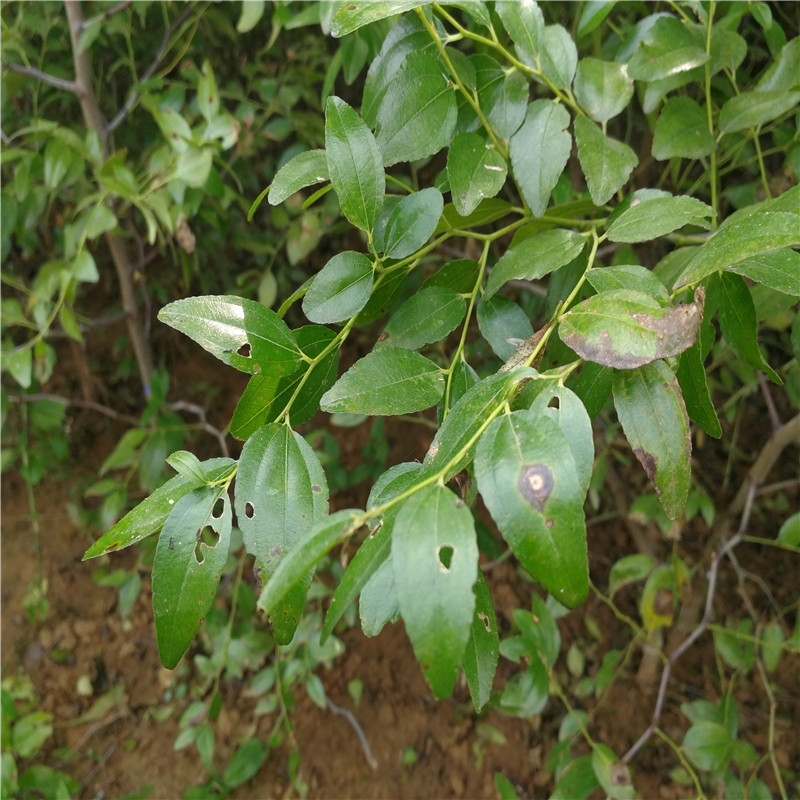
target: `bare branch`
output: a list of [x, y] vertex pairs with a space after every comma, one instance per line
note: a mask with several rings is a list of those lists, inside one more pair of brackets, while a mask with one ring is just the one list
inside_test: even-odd
[[137, 425], [139, 424], [138, 419], [129, 415], [121, 413], [109, 407], [93, 401], [75, 399], [48, 393], [34, 393], [16, 396], [12, 395], [8, 396], [9, 401], [16, 403], [32, 403], [44, 400], [49, 400], [67, 406], [72, 406], [89, 409], [105, 415], [113, 419], [119, 419]]
[[225, 436], [220, 430], [209, 423], [206, 418], [204, 409], [200, 406], [196, 404], [183, 401], [177, 401], [167, 405], [170, 409], [178, 411], [180, 410], [187, 411], [196, 415], [199, 419], [204, 430], [214, 436], [218, 440], [222, 454], [226, 457], [230, 456]]
[[[102, 22], [106, 21], [119, 12], [123, 10], [132, 4], [132, 0], [123, 0], [104, 12], [98, 19]], [[85, 29], [98, 18], [93, 18], [95, 19], [84, 20], [80, 27], [81, 31]]]
[[33, 67], [2, 61], [2, 66], [12, 72], [31, 77], [55, 88], [81, 95], [81, 90], [76, 82], [56, 77]]
[[347, 709], [334, 704], [329, 698], [326, 698], [328, 707], [332, 713], [345, 717], [353, 728], [357, 735], [360, 741], [365, 754], [366, 759], [371, 768], [374, 770], [378, 769], [378, 763], [372, 754], [370, 747], [362, 728], [353, 714]]

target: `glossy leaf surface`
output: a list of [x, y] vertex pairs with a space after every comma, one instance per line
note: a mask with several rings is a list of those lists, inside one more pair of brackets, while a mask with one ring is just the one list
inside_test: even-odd
[[621, 113], [627, 106], [633, 94], [633, 82], [628, 76], [625, 65], [616, 62], [604, 61], [591, 57], [581, 59], [578, 63], [574, 83], [575, 96], [583, 109], [596, 121], [601, 123], [606, 122]]
[[318, 149], [302, 152], [293, 157], [279, 169], [274, 178], [268, 194], [268, 202], [272, 205], [278, 205], [303, 188], [329, 180], [327, 156], [325, 150]]
[[333, 256], [316, 276], [303, 300], [302, 307], [307, 318], [317, 324], [341, 322], [353, 316], [363, 308], [369, 299], [373, 284], [373, 268], [371, 260], [364, 254], [351, 251], [346, 251]]
[[507, 168], [505, 160], [495, 149], [487, 146], [484, 140], [477, 134], [463, 132], [456, 135], [450, 146], [447, 162], [447, 170], [454, 204], [459, 214], [465, 216], [473, 212], [482, 199], [493, 197], [499, 192], [506, 180]]
[[466, 300], [455, 291], [446, 287], [433, 285], [424, 287], [399, 307], [391, 316], [384, 330], [380, 336], [376, 348], [386, 346], [415, 350], [425, 345], [441, 340], [460, 324], [466, 311]]
[[341, 5], [338, 9], [331, 22], [331, 34], [335, 37], [342, 37], [364, 26], [384, 18], [396, 15], [414, 8], [429, 4], [430, 0], [354, 0]]
[[402, 198], [392, 211], [387, 221], [384, 238], [386, 256], [400, 260], [414, 253], [424, 245], [436, 229], [443, 209], [443, 198], [440, 190], [430, 187]]

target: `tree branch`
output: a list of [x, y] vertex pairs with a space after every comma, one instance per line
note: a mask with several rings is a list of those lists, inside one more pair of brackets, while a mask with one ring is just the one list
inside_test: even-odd
[[56, 77], [33, 67], [16, 64], [2, 60], [2, 66], [10, 71], [33, 78], [52, 87], [80, 95], [80, 88], [76, 82]]

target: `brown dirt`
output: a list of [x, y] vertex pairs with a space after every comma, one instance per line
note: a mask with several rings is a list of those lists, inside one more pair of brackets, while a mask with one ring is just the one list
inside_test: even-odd
[[[179, 718], [189, 699], [172, 700], [175, 711], [167, 721], [155, 723], [150, 714], [165, 705], [164, 692], [175, 687], [175, 675], [161, 668], [155, 646], [148, 570], [142, 568], [143, 590], [128, 620], [119, 619], [115, 590], [99, 588], [90, 577], [96, 563], [79, 561], [95, 534], [74, 527], [66, 510], [111, 448], [123, 427], [81, 411], [71, 415], [79, 465], [68, 480], [47, 479], [34, 489], [42, 539], [42, 571], [49, 581], [50, 612], [44, 622], [28, 622], [21, 601], [35, 573], [34, 545], [23, 480], [16, 471], [7, 472], [2, 481], [2, 676], [27, 672], [42, 700], [40, 708], [54, 713], [57, 730], [38, 761], [66, 771], [82, 783], [81, 797], [119, 797], [151, 783], [154, 798], [175, 798], [207, 777], [194, 748], [174, 752]], [[320, 675], [330, 700], [356, 715], [379, 766], [371, 770], [353, 728], [343, 717], [318, 709], [300, 688], [291, 718], [301, 756], [300, 777], [308, 783], [310, 798], [494, 798], [494, 773], [501, 772], [525, 798], [548, 796], [553, 780], [545, 768], [564, 710], [554, 698], [541, 716], [523, 721], [494, 711], [476, 716], [462, 681], [449, 701], [436, 703], [429, 692], [400, 622], [369, 640], [356, 628], [342, 634], [346, 653]], [[591, 734], [621, 755], [647, 726], [653, 709], [654, 689], [636, 680], [641, 654], [637, 649], [592, 718]], [[580, 701], [572, 694], [576, 681], [563, 666], [568, 647], [575, 642], [587, 656], [586, 674], [595, 674], [607, 649], [626, 647], [631, 635], [604, 604], [592, 597], [582, 609], [560, 620], [563, 642], [558, 677], [571, 703], [591, 711], [597, 701]], [[688, 725], [678, 708], [686, 699], [720, 700], [720, 675], [708, 633], [677, 665], [669, 690], [662, 728], [679, 742]], [[223, 710], [217, 722], [216, 766], [224, 768], [232, 751], [249, 736], [268, 738], [275, 715], [253, 716], [255, 700], [246, 698], [235, 683], [223, 687]], [[241, 390], [239, 376], [196, 353], [184, 361], [175, 350], [176, 386], [206, 380], [211, 420], [223, 424]], [[774, 678], [778, 707], [775, 748], [780, 765], [800, 773], [797, 733], [799, 701], [795, 665], [786, 656]], [[680, 798], [692, 790], [672, 783], [669, 774], [679, 763], [668, 747], [653, 740], [634, 759], [635, 784], [641, 798]], [[753, 544], [738, 549], [739, 562], [766, 581], [778, 608], [786, 610], [796, 603], [797, 564]], [[742, 735], [764, 753], [769, 705], [755, 672], [736, 681]], [[605, 588], [611, 563], [634, 549], [623, 526], [605, 522], [588, 528], [593, 581]], [[488, 573], [502, 634], [508, 633], [513, 609], [530, 607], [531, 588], [507, 561]], [[236, 798], [292, 797], [286, 743], [272, 751], [256, 778], [233, 793]], [[427, 428], [407, 424], [386, 428], [391, 445], [389, 464], [422, 456], [433, 434]], [[735, 574], [727, 567], [722, 573], [714, 618], [743, 617]], [[356, 465], [370, 429], [366, 424], [355, 430], [332, 429], [341, 444], [343, 462]], [[697, 519], [684, 534], [678, 551], [692, 564], [703, 554], [709, 531]], [[742, 426], [753, 438], [739, 443], [744, 468], [758, 448], [760, 410], [755, 399]], [[716, 444], [706, 443], [703, 478], [706, 485], [721, 478], [727, 455]], [[78, 717], [116, 686], [120, 698], [99, 719], [80, 723]], [[754, 517], [754, 532], [768, 537], [777, 517], [766, 500]], [[638, 587], [630, 587], [616, 596], [621, 610], [635, 618]], [[746, 588], [766, 620], [774, 614], [762, 589], [749, 581]], [[789, 452], [770, 480], [796, 476], [796, 454]], [[134, 568], [137, 554], [132, 550], [115, 555], [109, 568]], [[364, 681], [363, 701], [355, 708], [346, 687], [354, 677]], [[364, 485], [349, 490], [337, 504], [364, 503]], [[516, 666], [501, 659], [496, 686], [513, 676]], [[76, 690], [79, 677], [88, 675], [95, 695], [87, 699]], [[486, 723], [501, 732], [507, 743], [494, 744], [486, 739]], [[637, 464], [626, 477], [633, 492], [642, 486]], [[72, 654], [64, 664], [53, 661], [54, 647]], [[417, 762], [405, 767], [401, 756], [412, 747]], [[758, 775], [775, 789], [768, 765]], [[596, 622], [601, 638], [590, 635], [586, 619]], [[789, 490], [789, 501], [797, 504], [797, 490]]]

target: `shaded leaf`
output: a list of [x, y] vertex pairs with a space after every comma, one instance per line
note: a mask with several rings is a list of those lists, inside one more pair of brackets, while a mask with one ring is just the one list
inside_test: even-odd
[[371, 260], [364, 254], [351, 251], [346, 251], [333, 256], [316, 276], [303, 300], [302, 309], [307, 318], [313, 322], [320, 323], [341, 322], [353, 316], [363, 309], [369, 299], [373, 284], [373, 266]]
[[663, 361], [658, 361], [635, 369], [615, 372], [613, 378], [613, 393], [616, 410], [627, 439], [659, 496], [662, 506], [670, 519], [677, 519], [682, 512], [686, 502], [690, 485], [691, 440], [687, 413], [677, 380]]
[[387, 221], [384, 237], [386, 255], [391, 258], [402, 259], [414, 253], [424, 245], [437, 227], [443, 208], [443, 198], [440, 190], [430, 187], [402, 198], [392, 211]]
[[652, 156], [658, 160], [665, 160], [675, 157], [681, 157], [698, 159], [708, 155], [714, 151], [716, 144], [713, 134], [709, 131], [707, 113], [690, 97], [672, 97], [665, 103], [655, 124], [652, 148]]
[[800, 91], [787, 92], [783, 90], [757, 90], [749, 92], [743, 92], [729, 99], [722, 107], [719, 117], [719, 128], [724, 133], [731, 133], [748, 128], [752, 128], [775, 119], [796, 108], [800, 99]]
[[444, 384], [441, 372], [436, 364], [415, 352], [394, 347], [388, 347], [369, 354], [355, 363], [320, 400], [322, 410], [333, 412], [337, 411], [373, 415], [388, 415], [407, 414], [426, 409], [436, 404], [443, 392]]
[[434, 484], [419, 491], [406, 500], [397, 515], [392, 538], [392, 561], [398, 599], [406, 630], [427, 680], [437, 698], [442, 699], [452, 694], [470, 634], [475, 602], [472, 588], [477, 578], [478, 551], [473, 518], [469, 509], [447, 488]]
[[413, 350], [442, 339], [460, 324], [466, 311], [466, 300], [452, 289], [434, 285], [424, 287], [405, 302], [392, 314], [384, 330], [380, 336], [376, 348], [390, 346]]
[[586, 179], [588, 188], [593, 201], [598, 206], [605, 204], [622, 186], [627, 180], [633, 169], [638, 163], [638, 158], [633, 150], [627, 145], [605, 135], [596, 124], [585, 117], [579, 115], [575, 120], [574, 126], [579, 160]]
[[688, 224], [703, 224], [704, 219], [714, 215], [713, 209], [701, 201], [687, 196], [656, 197], [639, 201], [637, 197], [627, 209], [614, 219], [607, 231], [610, 241], [630, 243], [650, 240], [667, 234]]
[[483, 572], [478, 569], [478, 579], [473, 589], [476, 598], [475, 609], [470, 636], [463, 658], [463, 667], [476, 711], [480, 711], [490, 699], [494, 678], [499, 657], [499, 632], [490, 591]]
[[706, 433], [715, 438], [720, 438], [722, 434], [722, 429], [710, 397], [702, 355], [699, 338], [693, 345], [682, 353], [679, 366], [676, 373], [689, 417], [694, 422], [700, 425]]
[[583, 58], [578, 63], [574, 81], [574, 91], [577, 100], [591, 118], [600, 123], [606, 122], [621, 113], [627, 106], [633, 95], [633, 82], [628, 76], [625, 64], [600, 60], [593, 58]]
[[278, 205], [300, 189], [325, 181], [329, 179], [327, 156], [325, 150], [318, 149], [299, 153], [293, 157], [279, 169], [274, 178], [268, 194], [268, 202], [272, 205]]

